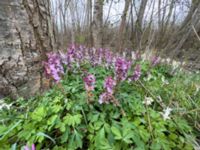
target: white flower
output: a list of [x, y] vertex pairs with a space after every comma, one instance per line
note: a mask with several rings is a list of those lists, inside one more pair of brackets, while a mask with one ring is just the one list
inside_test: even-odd
[[169, 58], [167, 58], [166, 61], [168, 64], [170, 63], [171, 59]]
[[180, 66], [180, 62], [178, 62], [174, 60], [172, 62], [172, 66], [174, 70]]
[[169, 84], [168, 79], [167, 81], [163, 75], [161, 78], [161, 80], [163, 83], [164, 84], [168, 85]]
[[169, 115], [171, 114], [172, 108], [166, 107], [168, 108], [164, 109], [162, 113], [161, 113], [163, 117], [164, 120], [170, 119]]
[[146, 81], [151, 81], [149, 80], [154, 79], [154, 75], [153, 77], [149, 72], [146, 78], [143, 79]]
[[143, 104], [147, 105], [147, 106], [152, 104], [152, 103], [154, 100], [150, 97], [145, 97], [144, 102], [143, 100]]

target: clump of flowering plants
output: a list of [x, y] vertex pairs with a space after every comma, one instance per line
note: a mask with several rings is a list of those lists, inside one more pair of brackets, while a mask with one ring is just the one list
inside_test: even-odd
[[[121, 56], [117, 53], [115, 54], [111, 51], [107, 49], [99, 48], [100, 49], [91, 48], [87, 48], [83, 46], [80, 46], [72, 45], [68, 48], [66, 53], [59, 51], [59, 53], [55, 52], [48, 53], [47, 56], [48, 58], [46, 62], [43, 62], [45, 68], [45, 72], [47, 77], [50, 77], [56, 81], [57, 84], [60, 81], [63, 74], [68, 72], [72, 72], [76, 69], [82, 70], [81, 66], [88, 63], [93, 67], [100, 66], [108, 69], [112, 69], [113, 71], [114, 77], [110, 76], [105, 79], [104, 86], [106, 92], [102, 93], [100, 97], [100, 103], [108, 103], [108, 99], [114, 99], [110, 97], [112, 97], [114, 93], [114, 89], [119, 83], [128, 79], [133, 81], [135, 81], [139, 79], [141, 74], [141, 71], [139, 65], [136, 65], [134, 73], [130, 79], [130, 77], [128, 78], [128, 74], [131, 69], [134, 65], [135, 58], [139, 57], [137, 53], [132, 53], [132, 57], [131, 59], [127, 59], [127, 58]], [[92, 94], [92, 91], [94, 91], [95, 81], [95, 76], [89, 73], [87, 73], [83, 79], [85, 85], [85, 89], [87, 93], [88, 97], [87, 103], [91, 101]], [[134, 58], [133, 56], [134, 54], [135, 56]]]
[[[193, 150], [192, 142], [194, 134], [191, 125], [192, 120], [188, 121], [182, 117], [184, 112], [184, 104], [179, 107], [177, 99], [183, 101], [188, 98], [188, 94], [192, 94], [194, 99], [199, 99], [199, 94], [193, 94], [197, 90], [192, 83], [191, 86], [184, 82], [186, 78], [179, 77], [179, 82], [175, 81], [178, 78], [168, 77], [161, 66], [153, 67], [151, 62], [138, 61], [136, 53], [132, 53], [132, 58], [128, 58], [129, 55], [124, 54], [122, 56], [106, 49], [101, 49], [87, 48], [83, 46], [77, 46], [71, 45], [66, 52], [52, 53], [50, 59], [46, 61], [45, 65], [49, 77], [53, 79], [57, 83], [46, 93], [30, 99], [26, 101], [21, 99], [15, 101], [15, 105], [12, 105], [11, 109], [6, 109], [0, 104], [1, 119], [0, 126], [0, 145], [1, 149], [34, 149], [30, 144], [35, 143], [37, 150], [43, 149], [64, 150], [69, 149], [73, 150], [96, 149], [116, 149], [120, 150], [139, 149], [143, 150], [147, 149], [152, 150], [161, 149], [166, 150], [175, 149], [179, 150], [184, 149]], [[190, 108], [192, 114], [198, 118], [193, 122], [199, 121], [199, 117], [194, 110]], [[163, 87], [163, 75], [165, 80], [169, 80], [169, 84]], [[147, 73], [154, 77], [147, 80], [144, 78], [149, 78]], [[178, 92], [172, 98], [171, 95], [174, 91]], [[63, 90], [57, 88], [60, 84]], [[178, 88], [177, 83], [183, 87]], [[186, 97], [183, 100], [184, 92]], [[5, 103], [9, 105], [5, 98]], [[181, 112], [177, 109], [181, 107]], [[58, 79], [55, 75], [59, 75]]]
[[115, 86], [116, 86], [116, 81], [112, 79], [113, 78], [109, 76], [109, 77], [106, 78], [104, 82], [104, 86], [105, 92], [100, 95], [99, 99], [99, 103], [101, 104], [105, 103], [106, 104], [112, 103], [116, 105], [117, 106], [119, 106], [119, 102], [117, 101], [113, 95]]

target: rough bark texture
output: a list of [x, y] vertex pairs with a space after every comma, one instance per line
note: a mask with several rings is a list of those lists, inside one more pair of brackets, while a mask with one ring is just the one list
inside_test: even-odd
[[122, 50], [124, 42], [124, 32], [126, 24], [127, 13], [129, 8], [130, 2], [132, 1], [128, 0], [125, 0], [125, 4], [122, 16], [121, 17], [121, 21], [119, 29], [118, 37], [117, 37], [118, 39], [116, 44], [118, 49], [118, 51], [122, 53]]
[[141, 40], [142, 36], [142, 30], [143, 32], [142, 28], [143, 24], [142, 26], [145, 10], [147, 5], [147, 1], [149, 0], [142, 0], [140, 6], [138, 16], [137, 15], [136, 26], [135, 24], [136, 28], [135, 27], [136, 31], [135, 29], [136, 37], [136, 43], [138, 43], [138, 48], [141, 49], [141, 44], [142, 40], [141, 42], [142, 38]]
[[9, 95], [14, 98], [21, 96], [25, 97], [29, 97], [33, 95], [41, 89], [46, 81], [43, 78], [43, 73], [41, 64], [43, 59], [45, 59], [45, 55], [46, 51], [54, 49], [54, 39], [52, 26], [51, 22], [50, 7], [50, 2], [47, 0], [1, 0], [0, 3], [0, 61], [0, 95], [7, 96]]
[[98, 48], [102, 47], [102, 33], [103, 17], [103, 4], [104, 0], [95, 0], [94, 3], [93, 21], [92, 25], [93, 33], [93, 38], [94, 46]]

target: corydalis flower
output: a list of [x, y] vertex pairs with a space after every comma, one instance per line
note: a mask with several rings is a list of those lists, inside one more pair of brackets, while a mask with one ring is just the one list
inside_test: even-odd
[[116, 81], [111, 78], [113, 77], [107, 77], [105, 80], [104, 84], [104, 88], [105, 88], [107, 92], [112, 94], [113, 92], [113, 90], [116, 84]]
[[99, 98], [99, 104], [107, 104], [112, 103], [117, 106], [119, 106], [119, 102], [116, 100], [112, 94], [108, 92], [105, 92], [101, 94]]
[[25, 150], [36, 150], [35, 146], [36, 145], [32, 144], [31, 149], [26, 145], [24, 149]]
[[139, 80], [139, 79], [141, 75], [141, 70], [140, 65], [136, 65], [135, 68], [133, 76], [132, 75], [131, 80], [135, 81]]
[[105, 59], [106, 67], [108, 67], [112, 65], [113, 61], [113, 55], [111, 51], [107, 50], [105, 52]]
[[99, 103], [101, 104], [106, 103], [107, 105], [110, 101], [111, 99], [111, 95], [113, 95], [107, 92], [104, 93], [102, 93], [99, 98]]
[[64, 70], [61, 62], [61, 58], [59, 54], [51, 52], [52, 53], [47, 53], [47, 58], [48, 58], [47, 62], [43, 62], [43, 64], [45, 68], [45, 73], [47, 77], [51, 77], [57, 82], [61, 79], [60, 76], [60, 75], [64, 73]]
[[160, 61], [160, 58], [156, 56], [154, 56], [151, 61], [152, 66], [156, 66]]
[[93, 91], [94, 89], [95, 83], [96, 79], [95, 81], [95, 76], [91, 74], [87, 75], [84, 79], [85, 85], [85, 89], [88, 91]]
[[117, 58], [115, 64], [115, 74], [117, 78], [117, 80], [122, 80], [122, 81], [126, 79], [128, 72], [129, 68], [130, 70], [131, 65], [130, 61], [128, 61], [122, 58]]

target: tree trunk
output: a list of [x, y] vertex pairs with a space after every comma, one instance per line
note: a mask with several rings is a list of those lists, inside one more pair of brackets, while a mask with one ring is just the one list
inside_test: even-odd
[[148, 0], [142, 0], [140, 6], [139, 11], [136, 22], [136, 29], [135, 27], [136, 31], [135, 30], [136, 34], [136, 43], [140, 44], [139, 45], [138, 48], [141, 49], [141, 45], [142, 35], [142, 25], [145, 11], [147, 3]]
[[92, 30], [92, 0], [87, 0], [87, 5], [86, 9], [87, 7], [86, 12], [86, 23], [85, 26], [86, 24], [87, 39], [87, 46], [92, 47], [93, 43]]
[[[200, 4], [199, 0], [196, 4], [195, 9], [194, 8], [194, 4], [193, 6], [189, 12], [189, 13], [186, 17], [182, 24], [181, 25], [179, 29], [173, 36], [166, 46], [164, 51], [171, 50], [172, 50], [171, 54], [174, 58], [175, 57], [181, 53], [181, 49], [186, 40], [190, 37], [189, 36], [192, 32], [193, 31], [192, 26], [195, 26], [193, 27], [198, 28], [200, 26], [200, 22], [199, 18], [200, 14]], [[187, 20], [187, 23], [184, 22], [186, 22], [185, 20]], [[188, 16], [190, 16], [190, 20], [189, 18]]]
[[46, 0], [1, 0], [0, 3], [0, 48], [0, 95], [6, 96], [10, 95], [11, 97], [16, 98], [20, 96], [26, 97], [30, 97], [43, 88], [48, 86], [48, 82], [43, 78], [43, 74], [42, 61], [46, 58], [46, 54], [47, 50], [53, 50], [55, 45], [54, 38], [53, 30], [51, 22], [50, 7], [50, 1]]
[[103, 44], [102, 41], [103, 43], [102, 38], [104, 36], [102, 36], [103, 16], [103, 0], [95, 0], [94, 3], [93, 21], [92, 25], [93, 35], [93, 39], [94, 45], [97, 49], [98, 48], [102, 47]]
[[70, 8], [71, 20], [71, 29], [72, 27], [71, 32], [71, 44], [75, 44], [76, 30], [76, 24], [75, 19], [76, 21], [75, 14], [75, 8], [74, 1], [70, 1], [70, 5], [69, 3]]
[[116, 46], [117, 44], [117, 47], [118, 51], [122, 53], [123, 46], [124, 42], [124, 32], [126, 24], [126, 20], [127, 14], [130, 4], [130, 0], [125, 0], [125, 4], [122, 16], [121, 17], [121, 21], [119, 29], [119, 32], [117, 38], [118, 38], [117, 42]]

